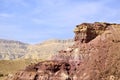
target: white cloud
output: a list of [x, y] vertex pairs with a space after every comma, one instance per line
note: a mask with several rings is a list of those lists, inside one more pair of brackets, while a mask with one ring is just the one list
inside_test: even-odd
[[[35, 22], [39, 24], [47, 24], [45, 23], [56, 26], [59, 25], [63, 25], [65, 26], [70, 25], [81, 19], [82, 21], [83, 19], [83, 18], [89, 15], [93, 15], [98, 14], [100, 9], [101, 9], [102, 4], [94, 2], [75, 3], [73, 4], [67, 0], [66, 0], [63, 2], [59, 0], [58, 3], [57, 2], [56, 0], [52, 0], [51, 3], [49, 0], [48, 2], [45, 0], [44, 3], [44, 5], [43, 6], [39, 5], [32, 11], [32, 15], [35, 15], [32, 17], [33, 22]], [[55, 5], [57, 4], [58, 4], [59, 5]], [[48, 5], [45, 5], [46, 4]]]
[[0, 13], [0, 17], [10, 18], [15, 16], [13, 14], [5, 13]]

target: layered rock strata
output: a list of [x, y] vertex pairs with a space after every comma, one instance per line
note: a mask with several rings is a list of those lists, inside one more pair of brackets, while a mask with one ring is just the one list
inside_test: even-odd
[[120, 24], [116, 24], [104, 23], [97, 22], [93, 23], [83, 23], [79, 25], [77, 25], [74, 31], [75, 35], [74, 40], [74, 45], [67, 48], [67, 49], [59, 51], [59, 53], [53, 56], [51, 60], [52, 61], [47, 61], [41, 62], [37, 64], [31, 65], [26, 67], [26, 69], [18, 72], [13, 76], [10, 79], [10, 77], [7, 79], [16, 80], [120, 80], [120, 35]]

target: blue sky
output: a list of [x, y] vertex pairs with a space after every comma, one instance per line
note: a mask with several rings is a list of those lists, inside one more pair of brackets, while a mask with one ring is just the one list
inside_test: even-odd
[[111, 22], [120, 23], [120, 4], [119, 6], [120, 1], [118, 0], [0, 0], [0, 38], [5, 39], [9, 39], [22, 41], [28, 43], [38, 43], [48, 39], [64, 39], [73, 38], [74, 36], [73, 30], [75, 26], [75, 25], [79, 24], [83, 22], [98, 22], [96, 21], [105, 22]]

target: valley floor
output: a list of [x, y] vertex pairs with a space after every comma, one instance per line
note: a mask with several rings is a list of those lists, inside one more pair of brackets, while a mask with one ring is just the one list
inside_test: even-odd
[[23, 69], [28, 65], [33, 64], [31, 63], [36, 63], [42, 60], [37, 60], [25, 59], [21, 60], [23, 59], [20, 60], [0, 60], [0, 80], [4, 80], [4, 78], [8, 75], [9, 75], [13, 74], [22, 69]]

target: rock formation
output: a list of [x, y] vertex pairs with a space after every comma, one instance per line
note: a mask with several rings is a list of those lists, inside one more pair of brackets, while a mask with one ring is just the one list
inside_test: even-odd
[[10, 40], [0, 39], [0, 60], [8, 60], [20, 58], [25, 55], [28, 44], [24, 43], [23, 43], [19, 41]]
[[116, 24], [104, 23], [97, 22], [93, 23], [84, 23], [76, 26], [75, 30], [74, 31], [75, 35], [74, 40], [74, 45], [67, 48], [68, 49], [60, 50], [58, 54], [54, 55], [51, 60], [52, 61], [47, 61], [39, 62], [39, 63], [27, 66], [25, 70], [19, 71], [13, 76], [12, 77], [8, 77], [7, 80], [120, 80], [120, 35], [120, 24]]
[[57, 53], [58, 53], [58, 51], [73, 45], [74, 42], [73, 39], [70, 39], [66, 40], [48, 40], [43, 42], [39, 44], [29, 45], [27, 48], [27, 52], [24, 56], [24, 58], [29, 59], [29, 58], [34, 59], [40, 59], [47, 60], [45, 59], [49, 60], [51, 57], [52, 56]]
[[[67, 47], [68, 46], [74, 45], [73, 44], [73, 39], [63, 40], [48, 40], [44, 42], [39, 44], [35, 44], [33, 45], [25, 43], [18, 41], [10, 40], [0, 39], [0, 60], [7, 60], [22, 59], [50, 59], [47, 57], [53, 56], [51, 55], [55, 55], [53, 54], [58, 52], [58, 51], [63, 49]], [[48, 54], [49, 52], [49, 56]]]

